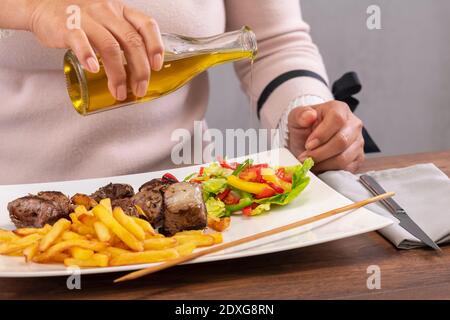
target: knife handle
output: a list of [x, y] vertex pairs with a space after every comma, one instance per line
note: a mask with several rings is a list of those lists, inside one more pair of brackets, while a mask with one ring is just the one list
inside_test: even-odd
[[[365, 174], [360, 176], [360, 180], [363, 185], [370, 191], [375, 195], [377, 195], [382, 194], [386, 192], [382, 186], [372, 177], [368, 175]], [[383, 202], [388, 208], [392, 210], [393, 213], [403, 213], [404, 209], [394, 200], [391, 198], [387, 198], [389, 199], [384, 199]]]

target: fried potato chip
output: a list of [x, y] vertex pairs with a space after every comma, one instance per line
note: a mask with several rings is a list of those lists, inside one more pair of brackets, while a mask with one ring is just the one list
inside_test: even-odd
[[181, 256], [185, 256], [190, 254], [196, 249], [196, 245], [195, 244], [191, 242], [187, 242], [187, 243], [182, 244], [175, 247], [174, 249], [177, 250], [178, 254]]
[[157, 233], [149, 222], [140, 218], [134, 217], [131, 218], [144, 230], [144, 232], [148, 234], [148, 235], [155, 236], [157, 235]]
[[138, 241], [135, 236], [122, 226], [114, 217], [111, 212], [109, 212], [107, 208], [102, 205], [98, 205], [93, 208], [93, 212], [96, 217], [102, 222], [115, 234], [130, 248], [135, 251], [142, 251], [144, 250], [142, 242]]
[[65, 241], [66, 240], [74, 240], [79, 239], [77, 240], [86, 239], [86, 237], [75, 232], [67, 230], [61, 236], [61, 240]]
[[5, 255], [18, 251], [22, 250], [34, 243], [42, 239], [43, 235], [35, 233], [18, 239], [0, 244], [0, 254], [4, 254]]
[[43, 252], [49, 248], [63, 232], [67, 230], [71, 227], [71, 223], [69, 220], [65, 219], [60, 219], [54, 224], [52, 228], [42, 239], [39, 246], [39, 251]]
[[103, 223], [99, 221], [95, 221], [93, 226], [98, 239], [103, 242], [107, 242], [111, 241], [112, 237], [112, 235], [110, 231], [107, 226]]
[[222, 233], [209, 233], [208, 235], [213, 237], [214, 239], [214, 244], [219, 244], [223, 242], [223, 237]]
[[99, 204], [106, 208], [108, 211], [112, 213], [112, 207], [111, 200], [108, 198], [104, 198], [106, 199], [102, 199]]
[[143, 229], [130, 216], [126, 215], [120, 207], [117, 207], [113, 209], [113, 215], [116, 220], [127, 230], [137, 238], [137, 239], [142, 241], [145, 240], [145, 233]]
[[110, 262], [110, 266], [115, 266], [135, 264], [152, 263], [164, 261], [177, 258], [179, 255], [178, 251], [172, 248], [168, 249], [162, 250], [151, 250], [140, 252], [124, 253], [112, 258]]
[[28, 262], [32, 261], [34, 257], [38, 252], [39, 244], [39, 242], [36, 242], [27, 247], [23, 250], [23, 254], [25, 258], [25, 261]]
[[44, 235], [49, 232], [52, 228], [52, 226], [48, 224], [41, 228], [20, 228], [13, 231], [16, 235], [22, 236], [26, 236], [34, 233], [38, 233]]
[[6, 242], [19, 239], [19, 236], [14, 233], [13, 231], [0, 229], [0, 242]]
[[100, 252], [100, 253], [108, 255], [111, 257], [115, 257], [122, 254], [127, 253], [131, 253], [133, 252], [125, 249], [114, 247], [107, 247], [104, 251]]
[[159, 238], [153, 237], [148, 239], [144, 240], [144, 249], [147, 250], [160, 250], [169, 248], [174, 247], [178, 244], [177, 240], [173, 238]]
[[94, 251], [90, 249], [86, 249], [78, 247], [73, 247], [68, 250], [71, 256], [76, 259], [79, 260], [85, 260], [90, 258], [94, 255]]
[[88, 240], [66, 240], [68, 241], [63, 241], [53, 245], [49, 249], [42, 253], [35, 256], [33, 260], [34, 262], [43, 263], [51, 261], [53, 257], [62, 252], [68, 250], [73, 247], [78, 247], [92, 250], [98, 252], [104, 250], [107, 246], [106, 244], [98, 241]]
[[198, 247], [210, 246], [214, 244], [215, 240], [213, 236], [207, 234], [203, 234], [197, 235], [193, 234], [195, 235], [177, 235], [173, 236], [178, 242], [179, 244], [192, 243], [196, 245]]
[[63, 263], [67, 266], [89, 267], [106, 267], [108, 266], [109, 256], [104, 254], [93, 254], [90, 258], [86, 259], [66, 258]]

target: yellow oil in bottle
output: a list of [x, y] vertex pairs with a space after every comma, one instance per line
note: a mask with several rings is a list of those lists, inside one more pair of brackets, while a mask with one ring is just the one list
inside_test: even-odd
[[80, 114], [84, 115], [126, 105], [148, 101], [165, 95], [181, 87], [194, 77], [212, 66], [231, 61], [243, 59], [253, 59], [255, 52], [239, 50], [237, 51], [223, 52], [212, 52], [194, 55], [175, 60], [165, 61], [161, 70], [157, 72], [152, 72], [148, 89], [146, 95], [141, 98], [136, 98], [129, 87], [128, 96], [125, 101], [116, 101], [109, 91], [107, 77], [100, 59], [100, 71], [94, 74], [86, 71], [82, 68], [74, 54], [70, 50], [66, 55], [64, 62], [64, 71], [66, 78], [68, 92], [74, 107]]

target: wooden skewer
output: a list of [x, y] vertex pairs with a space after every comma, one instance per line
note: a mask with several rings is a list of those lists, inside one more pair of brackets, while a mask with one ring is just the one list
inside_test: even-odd
[[146, 275], [151, 274], [194, 259], [203, 256], [226, 249], [262, 238], [276, 234], [302, 226], [311, 223], [345, 212], [365, 206], [368, 204], [375, 202], [394, 196], [395, 192], [388, 192], [383, 194], [357, 202], [316, 215], [308, 218], [266, 231], [229, 242], [225, 243], [184, 256], [147, 268], [132, 272], [113, 281], [116, 283], [136, 279]]

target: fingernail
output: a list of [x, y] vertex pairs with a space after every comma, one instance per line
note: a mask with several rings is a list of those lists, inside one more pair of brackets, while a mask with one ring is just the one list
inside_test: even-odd
[[306, 160], [307, 156], [307, 151], [305, 151], [299, 155], [298, 158], [299, 161], [302, 162], [305, 160]]
[[91, 57], [87, 59], [87, 62], [89, 69], [90, 72], [95, 73], [99, 72], [99, 65], [98, 60], [93, 57]]
[[161, 70], [163, 62], [162, 55], [158, 53], [159, 54], [154, 55], [153, 58], [152, 65], [154, 70], [157, 71]]
[[311, 150], [316, 148], [320, 145], [320, 141], [318, 139], [314, 139], [312, 140], [308, 142], [307, 142], [305, 146], [307, 150]]
[[136, 91], [136, 95], [139, 97], [144, 97], [146, 95], [148, 87], [148, 81], [145, 80], [140, 82], [137, 85]]
[[116, 98], [117, 100], [122, 101], [126, 99], [127, 97], [127, 87], [125, 85], [121, 85], [117, 88], [116, 93]]

